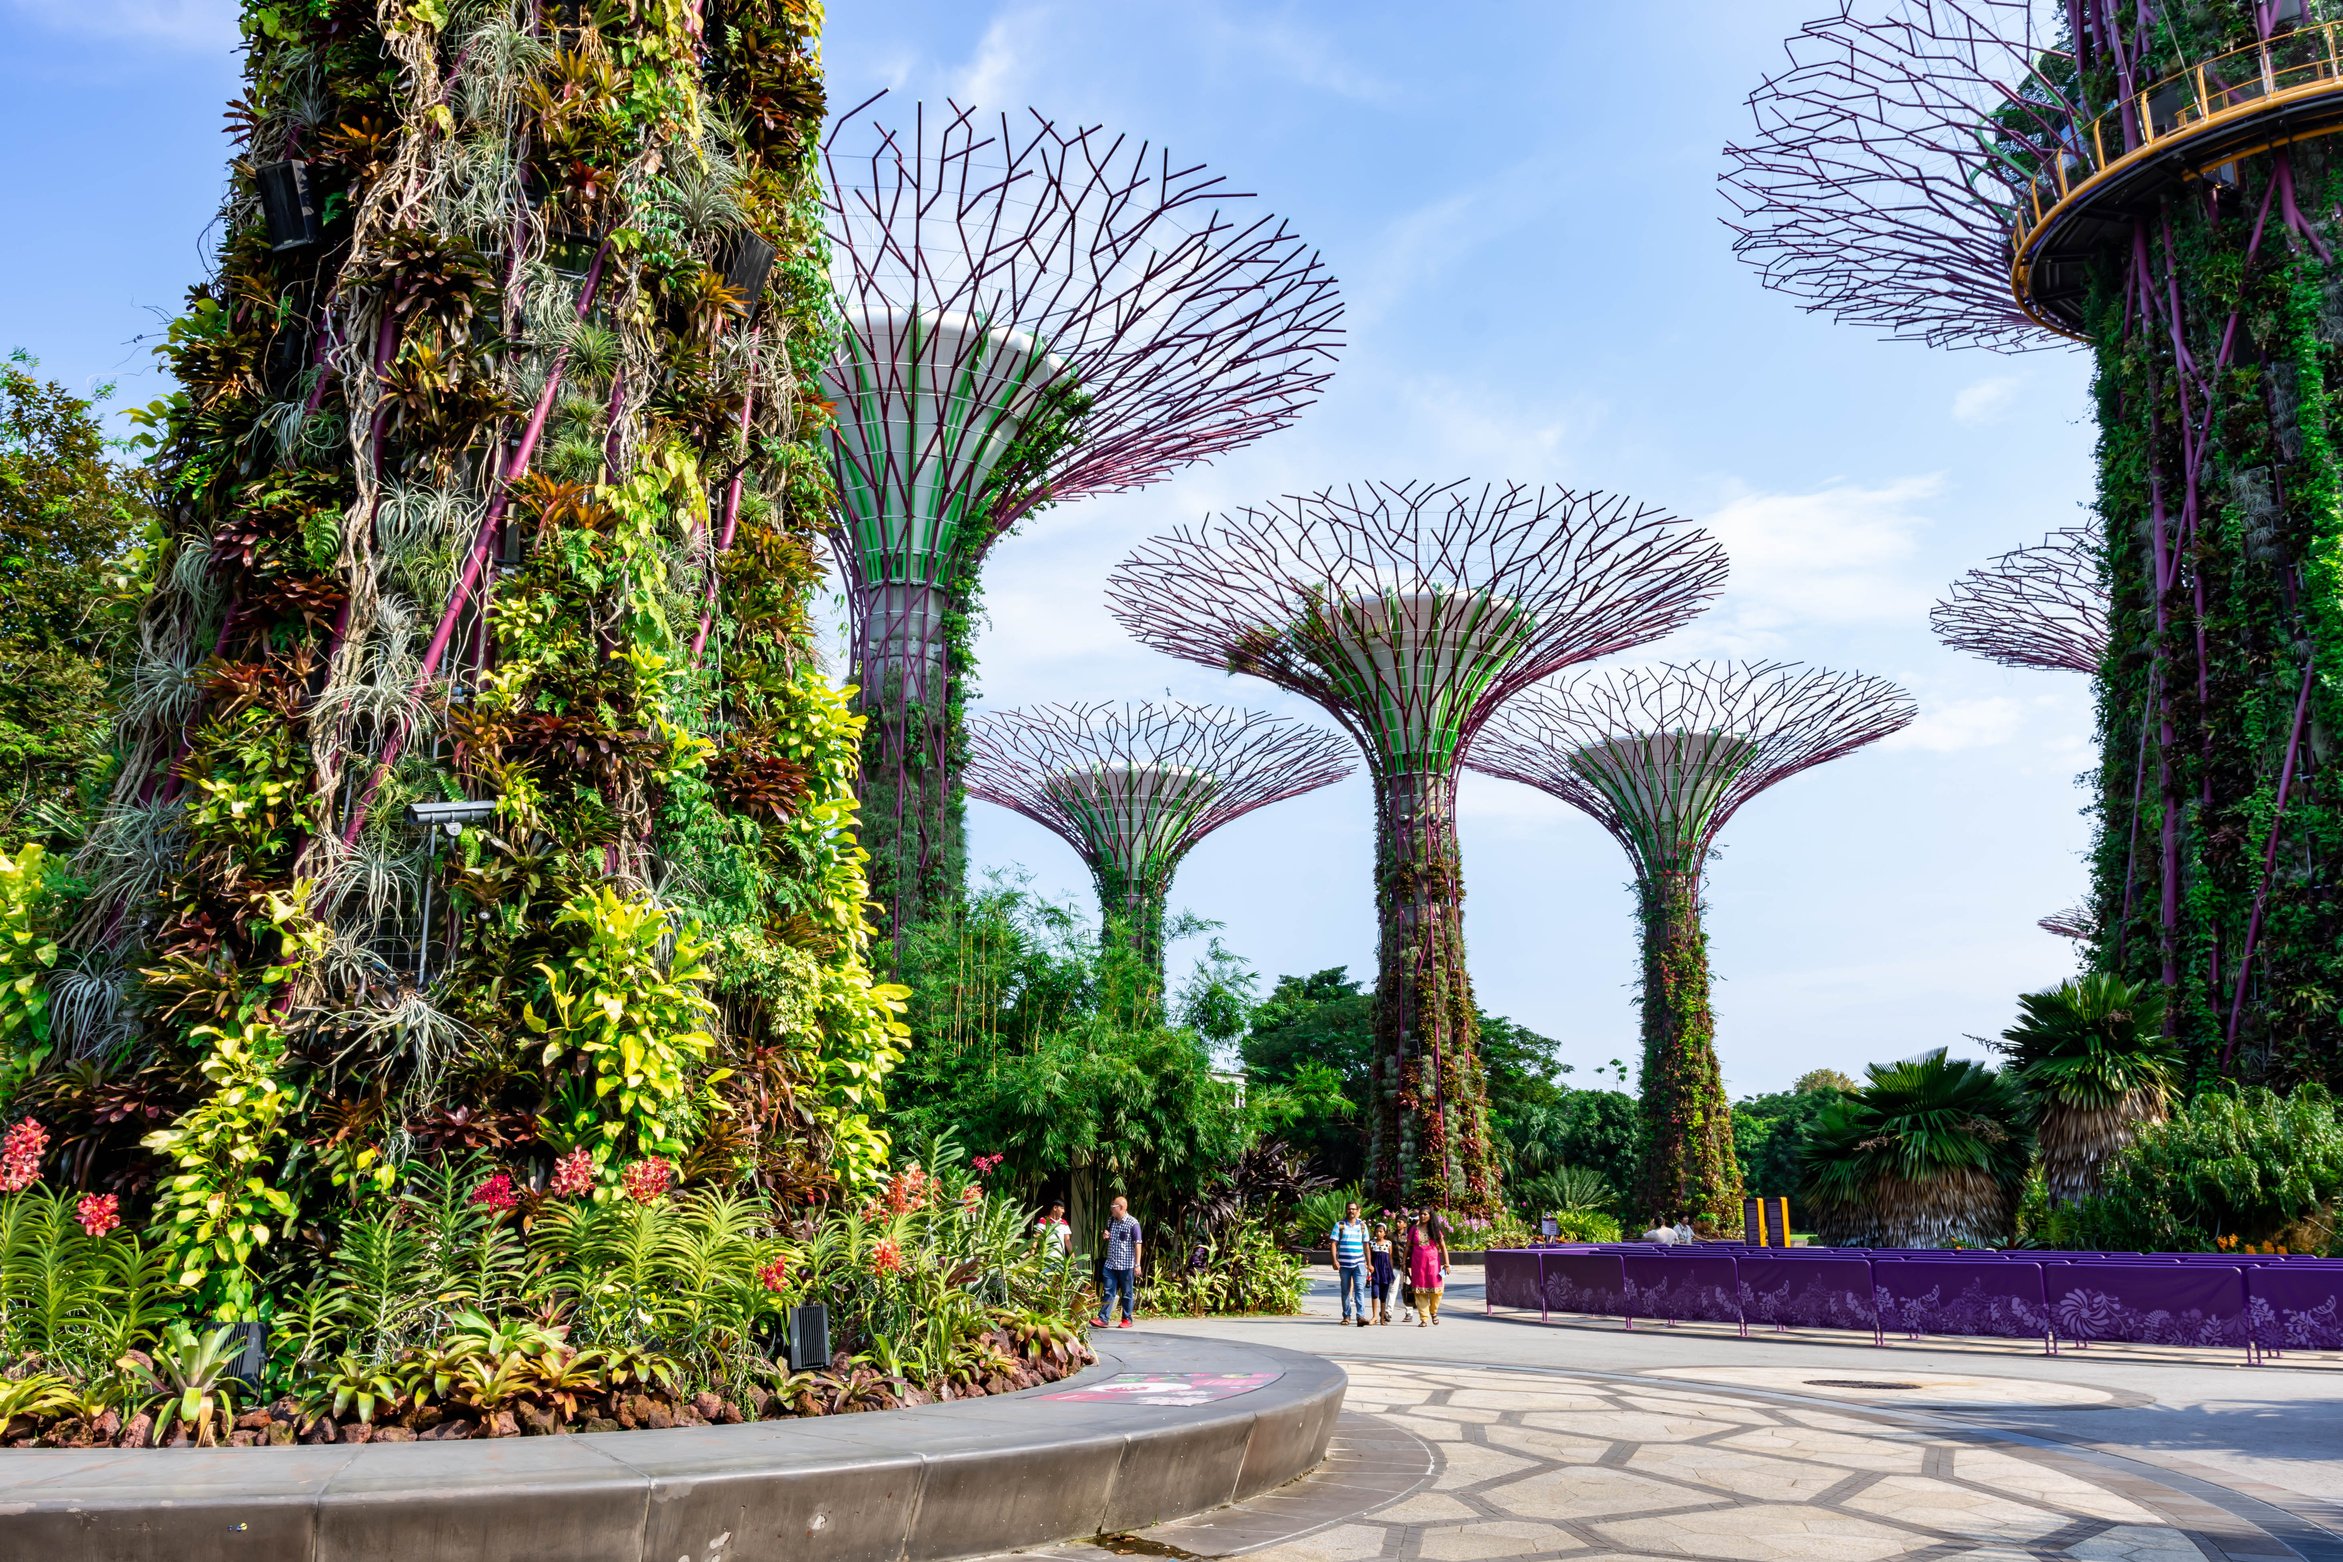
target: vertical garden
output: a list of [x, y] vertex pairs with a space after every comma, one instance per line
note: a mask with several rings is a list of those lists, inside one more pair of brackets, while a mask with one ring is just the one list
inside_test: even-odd
[[112, 790], [75, 857], [30, 859], [10, 878], [12, 1036], [5, 1109], [54, 1135], [54, 1175], [152, 1205], [179, 1280], [224, 1306], [249, 1307], [272, 1245], [296, 1241], [424, 1155], [480, 1155], [528, 1188], [554, 1174], [612, 1189], [632, 1165], [815, 1201], [883, 1174], [887, 1147], [869, 1123], [897, 1045], [896, 993], [869, 978], [851, 789], [859, 724], [816, 666], [806, 612], [831, 491], [816, 445], [827, 411], [811, 387], [832, 346], [814, 156], [823, 107], [816, 4], [363, 6], [322, 1], [246, 8], [246, 77], [214, 270], [170, 327], [165, 354], [180, 388], [147, 412], [164, 521], [129, 675]]

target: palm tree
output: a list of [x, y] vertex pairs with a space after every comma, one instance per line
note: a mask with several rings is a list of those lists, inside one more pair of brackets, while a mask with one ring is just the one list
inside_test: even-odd
[[1809, 1131], [1803, 1157], [1803, 1190], [1820, 1236], [1834, 1245], [1897, 1246], [1991, 1245], [2008, 1239], [2031, 1153], [2023, 1100], [2009, 1078], [1979, 1063], [1953, 1059], [1941, 1048], [1900, 1063], [1870, 1065], [1866, 1085], [1826, 1106]]
[[2162, 1032], [2166, 998], [2158, 985], [2097, 973], [2019, 998], [2020, 1020], [2003, 1033], [1999, 1048], [2011, 1061], [2009, 1072], [2033, 1100], [2047, 1192], [2053, 1204], [2076, 1201], [2097, 1190], [2103, 1167], [2142, 1127], [2165, 1120], [2176, 1089], [2181, 1059], [2177, 1043]]

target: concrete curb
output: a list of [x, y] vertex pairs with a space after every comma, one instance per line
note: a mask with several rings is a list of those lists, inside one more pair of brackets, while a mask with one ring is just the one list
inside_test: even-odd
[[[447, 1443], [214, 1450], [12, 1450], [0, 1464], [0, 1555], [52, 1562], [215, 1562], [480, 1562], [932, 1562], [1145, 1527], [1252, 1497], [1304, 1474], [1322, 1460], [1344, 1395], [1345, 1374], [1328, 1360], [1272, 1347], [1148, 1332], [1098, 1338], [1099, 1364], [1065, 1383], [1011, 1395], [889, 1412], [748, 1425]], [[1224, 1401], [1192, 1407], [1053, 1401], [1041, 1397], [1123, 1372], [1279, 1373], [1274, 1383]]]

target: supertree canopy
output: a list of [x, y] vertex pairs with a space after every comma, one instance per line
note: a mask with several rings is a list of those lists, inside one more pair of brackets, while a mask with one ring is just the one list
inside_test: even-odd
[[861, 787], [873, 890], [899, 936], [924, 907], [958, 891], [964, 869], [962, 704], [972, 691], [970, 641], [981, 563], [993, 542], [1048, 504], [1144, 485], [1285, 425], [1319, 394], [1332, 369], [1341, 309], [1332, 276], [1288, 226], [1219, 178], [1134, 139], [1027, 115], [992, 119], [956, 107], [937, 115], [915, 108], [908, 130], [850, 115], [830, 137], [828, 214], [845, 344], [824, 381], [839, 410], [831, 449], [841, 514], [833, 545], [848, 591], [855, 674], [868, 720]]
[[1742, 1191], [1729, 1111], [1716, 1055], [1703, 905], [1705, 869], [1718, 835], [1742, 804], [1787, 778], [1908, 726], [1916, 710], [1904, 692], [1884, 679], [1780, 664], [1690, 664], [1589, 673], [1524, 691], [1496, 714], [1473, 748], [1470, 767], [1542, 789], [1592, 816], [1622, 844], [1635, 866], [1642, 944], [1643, 1109], [1647, 1139], [1638, 1200], [1648, 1216], [1689, 1218], [1704, 1232], [1738, 1228]]
[[1576, 663], [1656, 639], [1691, 619], [1714, 596], [1726, 572], [1723, 551], [1700, 529], [1623, 497], [1525, 485], [1362, 484], [1238, 510], [1142, 544], [1110, 577], [1109, 598], [1118, 619], [1146, 644], [1201, 664], [1267, 679], [1320, 704], [1354, 737], [1368, 758], [1377, 811], [1378, 968], [1368, 1161], [1373, 1193], [1389, 1201], [1439, 1201], [1465, 1211], [1494, 1212], [1499, 1196], [1462, 926], [1463, 877], [1454, 821], [1457, 769], [1489, 714], [1524, 685]]
[[2167, 1020], [2198, 1075], [2343, 1082], [2332, 1017], [2343, 994], [2343, 772], [2329, 772], [2318, 736], [2343, 723], [2343, 501], [2331, 384], [2339, 372], [2343, 166], [2333, 132], [2343, 128], [2343, 5], [2321, 0], [1888, 0], [1877, 12], [1844, 5], [1791, 40], [1791, 67], [1754, 94], [1755, 138], [1728, 151], [1738, 251], [1807, 307], [1898, 335], [2008, 349], [2082, 342], [2093, 352], [2099, 429], [2096, 545], [2104, 550], [2109, 646], [2095, 670], [2099, 737], [2090, 957], [2096, 968], [2165, 985]]
[[1106, 936], [1127, 938], [1146, 959], [1160, 967], [1165, 904], [1171, 881], [1185, 855], [1208, 834], [1261, 807], [1330, 784], [1355, 769], [1339, 736], [1260, 712], [1165, 701], [1124, 704], [1054, 704], [978, 716], [971, 721], [968, 791], [979, 798], [1015, 811], [1057, 833], [1081, 856], [1096, 880]]
[[396, 1184], [410, 1155], [491, 1154], [523, 1184], [566, 1155], [571, 1179], [657, 1155], [688, 1176], [816, 1196], [883, 1172], [887, 1145], [868, 1122], [902, 1032], [892, 994], [870, 982], [853, 816], [854, 713], [820, 674], [807, 613], [832, 500], [817, 445], [831, 342], [816, 173], [823, 98], [812, 0], [711, 0], [697, 5], [376, 7], [325, 1], [245, 8], [246, 80], [214, 279], [195, 289], [163, 350], [182, 387], [149, 413], [169, 526], [144, 607], [118, 781], [77, 865], [81, 901], [39, 1025], [14, 1032], [0, 1093], [53, 1127], [72, 1178], [154, 1198], [179, 1279], [225, 1305], [248, 1305], [269, 1244], [311, 1231], [325, 1205]]
[[2040, 545], [2011, 551], [1962, 577], [1932, 611], [1931, 628], [1946, 645], [2008, 667], [2098, 673], [2109, 644], [2109, 595], [2103, 580], [2097, 541], [2077, 528], [2053, 533]]

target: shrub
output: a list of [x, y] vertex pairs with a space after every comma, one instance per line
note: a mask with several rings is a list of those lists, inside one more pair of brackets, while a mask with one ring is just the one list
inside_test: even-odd
[[2049, 1246], [2147, 1251], [2205, 1251], [2224, 1246], [2276, 1244], [2293, 1251], [2321, 1251], [2333, 1244], [2337, 1203], [2343, 1199], [2343, 1130], [2333, 1097], [2320, 1086], [2305, 1085], [2284, 1096], [2262, 1087], [2208, 1092], [2181, 1105], [2167, 1122], [2144, 1129], [2107, 1165], [2098, 1194], [2050, 1213], [2043, 1234]]
[[1988, 1245], [2008, 1240], [2030, 1153], [2021, 1100], [2008, 1078], [1974, 1061], [1954, 1060], [1941, 1048], [1900, 1063], [1869, 1066], [1867, 1085], [1826, 1105], [1808, 1133], [1802, 1189], [1823, 1239], [1834, 1244], [1895, 1246]]

